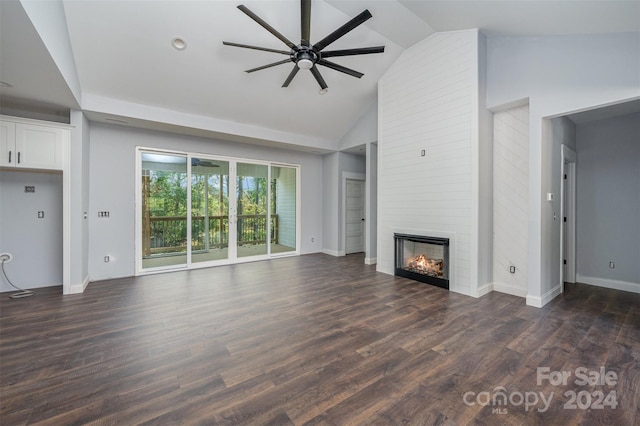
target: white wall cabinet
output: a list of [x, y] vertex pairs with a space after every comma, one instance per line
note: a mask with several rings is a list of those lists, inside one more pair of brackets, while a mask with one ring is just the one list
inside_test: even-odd
[[19, 121], [11, 121], [4, 117], [0, 122], [0, 167], [15, 167], [31, 169], [54, 170], [62, 170], [64, 165], [64, 145], [69, 143], [70, 133], [69, 129], [52, 123], [51, 125]]
[[71, 286], [71, 251], [70, 247], [71, 211], [71, 198], [70, 163], [71, 133], [73, 129], [75, 135], [80, 134], [75, 126], [67, 124], [0, 115], [0, 169], [7, 171], [51, 170], [62, 173], [62, 250], [63, 294], [81, 293], [86, 285], [79, 284], [79, 289]]

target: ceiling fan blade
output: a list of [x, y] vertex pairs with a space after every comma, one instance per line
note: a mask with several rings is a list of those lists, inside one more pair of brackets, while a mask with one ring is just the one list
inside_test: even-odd
[[239, 5], [238, 8], [239, 9], [268, 31], [283, 42], [290, 48], [296, 51], [299, 50], [297, 46], [276, 30], [254, 13], [245, 6], [243, 5]]
[[321, 88], [322, 89], [327, 89], [328, 87], [325, 81], [321, 75], [315, 64], [314, 64], [312, 68], [310, 70], [314, 77], [317, 81]]
[[367, 10], [364, 11], [336, 30], [314, 45], [313, 48], [318, 51], [320, 51], [336, 40], [363, 23], [372, 17], [371, 13]]
[[250, 49], [263, 51], [283, 54], [288, 55], [292, 54], [290, 53], [292, 52], [288, 51], [273, 49], [261, 47], [242, 44], [230, 42], [223, 41], [223, 45], [238, 47]]
[[368, 54], [383, 53], [386, 46], [377, 46], [375, 47], [371, 47], [348, 49], [322, 52], [320, 56], [324, 58], [331, 57], [346, 56]]
[[262, 66], [255, 68], [247, 70], [244, 72], [250, 73], [268, 68], [279, 65], [291, 62], [291, 60], [290, 59], [287, 59], [280, 61]]
[[298, 66], [296, 65], [295, 64], [291, 72], [283, 84], [282, 87], [288, 87], [291, 82], [296, 75], [299, 70]]
[[311, 0], [301, 0], [301, 44], [304, 46], [310, 46], [310, 35], [311, 13]]
[[335, 63], [322, 59], [317, 62], [318, 65], [322, 65], [340, 72], [342, 72], [355, 77], [360, 78], [364, 75], [364, 74]]

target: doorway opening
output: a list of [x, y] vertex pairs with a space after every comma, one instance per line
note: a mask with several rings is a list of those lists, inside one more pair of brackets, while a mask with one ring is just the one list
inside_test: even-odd
[[344, 224], [345, 236], [344, 246], [346, 254], [360, 253], [365, 251], [365, 185], [363, 180], [357, 179], [346, 178], [345, 183], [344, 214], [345, 226]]
[[560, 283], [561, 287], [560, 291], [564, 292], [564, 282], [572, 283], [576, 283], [576, 161], [577, 157], [575, 152], [565, 145], [561, 145], [562, 166], [561, 175], [563, 180], [561, 187], [561, 231], [560, 235], [561, 239], [561, 272]]

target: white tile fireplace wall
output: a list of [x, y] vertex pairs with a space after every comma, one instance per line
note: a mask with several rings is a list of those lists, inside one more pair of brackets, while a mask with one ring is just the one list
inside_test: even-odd
[[484, 295], [491, 280], [492, 244], [491, 116], [484, 107], [485, 91], [484, 36], [476, 30], [468, 30], [435, 34], [405, 51], [379, 82], [379, 130], [378, 271], [394, 274], [393, 232], [450, 238], [451, 279], [450, 290], [474, 296]]

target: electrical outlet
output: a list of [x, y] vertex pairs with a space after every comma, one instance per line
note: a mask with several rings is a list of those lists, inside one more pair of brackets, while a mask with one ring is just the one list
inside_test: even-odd
[[37, 216], [39, 218], [44, 218], [44, 211], [38, 211]]
[[103, 218], [109, 218], [110, 216], [110, 212], [108, 211], [99, 211], [98, 213], [98, 217]]
[[512, 264], [509, 268], [509, 272], [512, 274], [514, 274], [516, 271], [516, 267], [513, 265]]
[[109, 263], [110, 261], [110, 256], [104, 256], [104, 261], [105, 263]]
[[612, 261], [610, 261], [609, 264], [609, 268], [614, 269], [615, 267], [615, 263]]
[[27, 193], [35, 193], [35, 186], [25, 186], [25, 188], [24, 192]]
[[3, 253], [1, 254], [0, 255], [0, 262], [3, 263], [7, 263], [11, 261], [12, 259], [12, 255], [9, 253]]
[[315, 242], [315, 238], [312, 237], [311, 240], [312, 243]]

